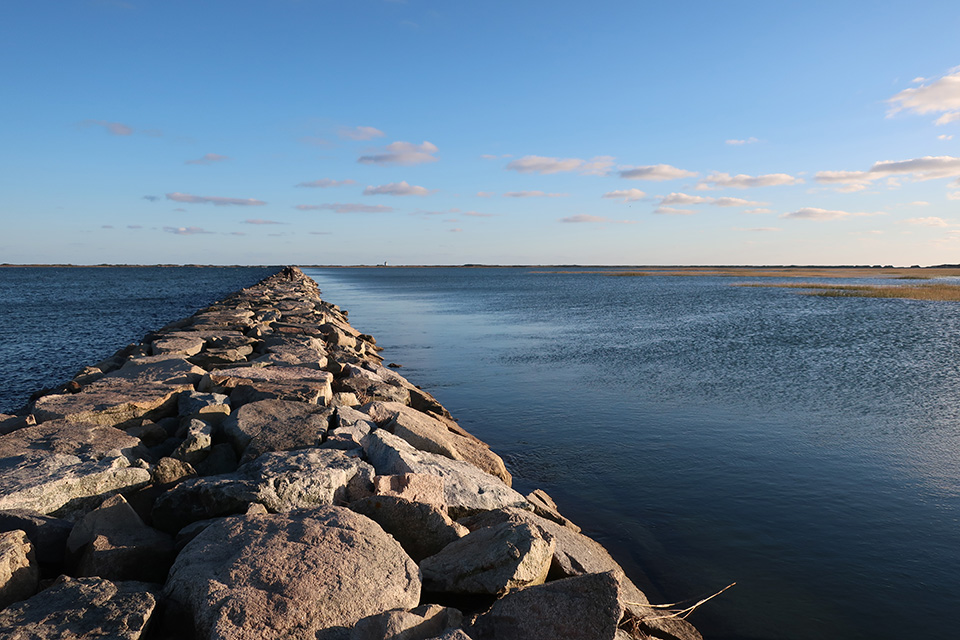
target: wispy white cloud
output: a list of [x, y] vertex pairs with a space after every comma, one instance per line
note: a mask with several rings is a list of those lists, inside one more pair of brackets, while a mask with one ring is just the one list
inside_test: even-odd
[[782, 230], [780, 228], [772, 227], [757, 227], [749, 228], [735, 227], [732, 229], [736, 231], [759, 232], [778, 232]]
[[934, 216], [929, 217], [924, 217], [905, 219], [901, 223], [916, 226], [941, 227], [948, 227], [952, 225], [942, 218]]
[[462, 232], [464, 230], [461, 228], [452, 228], [448, 230], [449, 232], [456, 233]]
[[259, 225], [278, 225], [287, 224], [282, 222], [270, 220], [260, 219], [248, 219], [243, 221], [244, 224]]
[[381, 205], [370, 205], [350, 203], [327, 203], [318, 205], [296, 205], [295, 208], [302, 211], [309, 211], [313, 210], [326, 211], [333, 211], [339, 213], [385, 213], [394, 211], [393, 207]]
[[726, 173], [714, 172], [699, 181], [695, 187], [696, 190], [712, 190], [728, 188], [734, 188], [738, 189], [803, 184], [803, 179], [782, 173], [753, 176], [744, 174], [732, 175]]
[[764, 208], [760, 207], [762, 208], [757, 208], [745, 210], [744, 213], [751, 214], [766, 214], [773, 213], [773, 210], [768, 208]]
[[948, 192], [947, 195], [947, 199], [952, 200], [960, 200], [960, 191], [956, 191], [958, 192]]
[[174, 234], [179, 235], [213, 234], [215, 232], [208, 231], [202, 228], [196, 227], [176, 227], [164, 226], [163, 231]]
[[373, 127], [367, 126], [359, 126], [355, 127], [342, 127], [338, 129], [338, 134], [341, 138], [358, 141], [370, 140], [376, 138], [384, 137], [385, 133]]
[[822, 171], [815, 174], [815, 181], [824, 184], [840, 184], [845, 186], [841, 190], [852, 191], [864, 189], [876, 180], [888, 178], [888, 186], [895, 187], [899, 186], [898, 178], [920, 181], [948, 178], [960, 177], [960, 158], [949, 156], [927, 156], [901, 161], [878, 161], [867, 171]]
[[667, 215], [691, 215], [695, 213], [693, 210], [687, 209], [681, 209], [668, 206], [659, 206], [652, 212], [656, 214]]
[[620, 178], [639, 180], [658, 181], [664, 181], [697, 176], [696, 172], [684, 170], [665, 164], [643, 166], [625, 167], [618, 171]]
[[518, 198], [541, 197], [548, 197], [552, 198], [561, 197], [567, 197], [570, 195], [566, 193], [547, 193], [542, 191], [535, 190], [531, 191], [516, 191], [503, 193], [504, 197]]
[[566, 172], [576, 172], [587, 175], [606, 175], [614, 163], [614, 158], [607, 156], [600, 156], [587, 160], [576, 158], [558, 158], [529, 155], [507, 163], [506, 169], [524, 173], [550, 174]]
[[134, 133], [134, 129], [131, 127], [125, 124], [117, 122], [111, 122], [100, 120], [84, 120], [79, 124], [84, 127], [99, 126], [112, 135], [121, 136], [129, 136]]
[[739, 146], [749, 144], [754, 144], [760, 141], [754, 137], [750, 137], [746, 139], [731, 139], [724, 141], [728, 145]]
[[960, 120], [960, 66], [951, 70], [946, 74], [931, 82], [924, 80], [922, 85], [918, 87], [905, 89], [888, 100], [892, 106], [889, 115], [891, 116], [901, 111], [905, 111], [923, 115], [930, 114], [941, 114], [934, 123], [938, 125], [943, 125]]
[[646, 195], [644, 191], [634, 188], [630, 189], [622, 190], [617, 190], [605, 193], [600, 197], [604, 199], [612, 199], [621, 200], [624, 202], [630, 202], [642, 200]]
[[580, 214], [559, 219], [560, 222], [567, 223], [592, 223], [596, 224], [600, 223], [607, 224], [636, 224], [636, 221], [624, 220], [615, 220], [605, 217], [586, 214]]
[[941, 134], [937, 136], [938, 139], [942, 141], [947, 141], [952, 140], [954, 136], [951, 133], [950, 135], [946, 134]]
[[496, 214], [486, 213], [474, 211], [467, 211], [462, 213], [462, 215], [470, 217], [488, 218], [492, 217], [496, 217]]
[[295, 187], [320, 188], [330, 188], [353, 185], [357, 182], [351, 179], [339, 180], [335, 180], [327, 178], [321, 178], [321, 179], [305, 182], [298, 183]]
[[174, 192], [165, 194], [168, 200], [186, 203], [203, 204], [212, 204], [216, 206], [260, 206], [268, 204], [264, 201], [253, 199], [245, 199], [222, 197], [199, 196], [190, 194]]
[[208, 153], [200, 158], [186, 161], [185, 164], [192, 165], [210, 165], [219, 162], [227, 161], [229, 157], [223, 155], [212, 153]]
[[493, 192], [480, 191], [476, 193], [477, 198], [478, 197], [488, 198], [497, 195]]
[[398, 141], [388, 145], [379, 153], [360, 156], [358, 162], [364, 164], [398, 165], [407, 166], [433, 162], [439, 160], [434, 155], [439, 149], [433, 144], [426, 141], [418, 145], [413, 143]]
[[672, 193], [662, 198], [660, 204], [668, 206], [675, 205], [692, 205], [709, 203], [714, 200], [711, 198], [680, 193]]
[[718, 198], [680, 193], [675, 192], [661, 198], [660, 203], [661, 206], [683, 205], [683, 206], [696, 205], [710, 205], [722, 207], [760, 206], [768, 204], [768, 203], [731, 197], [724, 197]]
[[403, 196], [426, 196], [436, 191], [429, 190], [421, 186], [410, 185], [405, 181], [397, 183], [392, 183], [376, 186], [367, 186], [363, 191], [363, 195], [380, 195]]
[[819, 208], [807, 207], [781, 215], [780, 218], [791, 219], [800, 219], [822, 221], [827, 221], [866, 216], [880, 215], [879, 213], [857, 212], [849, 212], [838, 210], [828, 210]]

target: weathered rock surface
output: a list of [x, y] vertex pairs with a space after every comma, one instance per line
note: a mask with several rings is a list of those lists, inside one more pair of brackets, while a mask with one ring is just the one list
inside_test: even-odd
[[214, 517], [242, 513], [254, 502], [262, 504], [275, 513], [322, 505], [344, 504], [370, 495], [374, 471], [369, 464], [334, 450], [309, 449], [295, 452], [270, 452], [240, 467], [235, 473], [187, 480], [179, 484], [159, 497], [153, 508], [153, 525], [172, 534], [192, 522]]
[[417, 450], [404, 440], [379, 428], [364, 439], [364, 449], [368, 459], [380, 475], [388, 475], [412, 473], [435, 475], [443, 479], [445, 501], [452, 517], [459, 517], [473, 512], [496, 509], [512, 506], [524, 508], [528, 505], [525, 498], [498, 479], [465, 462], [453, 460], [443, 456]]
[[374, 477], [374, 494], [382, 496], [394, 496], [407, 499], [412, 502], [425, 503], [436, 507], [442, 511], [446, 511], [446, 500], [444, 494], [444, 482], [440, 476], [425, 474], [399, 474], [395, 475], [378, 476]]
[[349, 504], [351, 510], [371, 518], [396, 539], [410, 556], [418, 562], [439, 552], [450, 543], [461, 538], [469, 532], [467, 528], [451, 520], [445, 512], [430, 504], [409, 501], [403, 498], [391, 496], [372, 496]]
[[79, 558], [76, 569], [76, 576], [97, 576], [116, 581], [129, 580], [162, 583], [174, 558], [174, 545], [171, 537], [145, 525], [137, 514], [121, 495], [109, 497], [99, 508], [85, 515], [75, 526], [68, 540], [68, 550]]
[[81, 508], [86, 499], [142, 486], [150, 481], [150, 473], [146, 469], [130, 466], [140, 441], [112, 427], [56, 420], [21, 429], [0, 437], [0, 486], [5, 487], [0, 497], [0, 509], [29, 509], [47, 515], [65, 507]]
[[62, 577], [56, 584], [25, 601], [10, 606], [0, 612], [0, 637], [12, 640], [76, 640], [94, 638], [117, 640], [139, 640], [143, 635], [156, 607], [157, 602], [151, 586], [136, 582], [115, 583], [99, 578], [75, 578]]
[[46, 567], [55, 567], [59, 575], [59, 568], [63, 563], [67, 539], [73, 527], [73, 523], [25, 509], [0, 510], [0, 532], [23, 530], [33, 545], [38, 563], [42, 570]]
[[456, 593], [501, 594], [513, 589], [543, 583], [547, 578], [555, 546], [553, 542], [545, 540], [535, 528], [529, 525], [506, 522], [495, 526], [479, 529], [449, 544], [438, 553], [420, 562], [425, 590]]
[[164, 593], [191, 611], [200, 639], [229, 639], [245, 640], [349, 638], [349, 629], [362, 618], [393, 609], [407, 609], [417, 606], [421, 588], [418, 568], [396, 541], [372, 521], [345, 508], [325, 507], [296, 513], [228, 518], [209, 526], [183, 549], [171, 571]]
[[0, 610], [10, 604], [30, 597], [36, 592], [39, 582], [39, 570], [35, 556], [33, 545], [24, 531], [20, 530], [0, 533]]
[[244, 405], [225, 420], [222, 426], [225, 437], [233, 444], [238, 456], [243, 456], [247, 448], [255, 438], [263, 434], [263, 443], [256, 448], [262, 448], [272, 441], [278, 441], [291, 432], [290, 440], [309, 443], [290, 448], [299, 448], [318, 445], [327, 431], [331, 411], [325, 408], [300, 402], [277, 400], [262, 400]]
[[620, 601], [618, 576], [608, 572], [565, 579], [512, 592], [495, 602], [490, 611], [479, 617], [471, 629], [471, 635], [478, 640], [495, 640], [506, 638], [513, 640], [554, 640], [561, 638], [568, 640], [614, 640], [623, 611]]
[[203, 420], [192, 418], [187, 422], [185, 438], [173, 453], [171, 457], [193, 465], [203, 461], [207, 456], [212, 446], [214, 428], [212, 424]]
[[410, 443], [417, 449], [446, 456], [452, 459], [467, 461], [482, 470], [501, 479], [509, 486], [512, 480], [501, 458], [495, 454], [484, 444], [473, 438], [465, 437], [450, 430], [445, 423], [426, 414], [399, 403], [377, 402], [363, 408], [371, 414], [380, 417], [390, 416], [381, 426]]
[[122, 378], [111, 378], [107, 376], [84, 388], [81, 392], [73, 394], [43, 396], [35, 401], [33, 411], [39, 421], [63, 419], [73, 422], [122, 427], [135, 426], [143, 419], [154, 419], [175, 413], [177, 398], [180, 392], [193, 390], [191, 383], [175, 384], [142, 384]]
[[351, 629], [350, 640], [425, 640], [460, 626], [464, 617], [459, 610], [432, 604], [426, 604], [409, 611], [398, 609], [363, 618]]
[[207, 373], [199, 383], [200, 391], [212, 391], [220, 393], [227, 391], [241, 385], [250, 385], [256, 387], [258, 383], [271, 383], [275, 385], [291, 384], [297, 386], [307, 385], [321, 389], [321, 395], [325, 400], [329, 400], [332, 394], [330, 386], [334, 376], [330, 372], [302, 367], [243, 367], [217, 370]]

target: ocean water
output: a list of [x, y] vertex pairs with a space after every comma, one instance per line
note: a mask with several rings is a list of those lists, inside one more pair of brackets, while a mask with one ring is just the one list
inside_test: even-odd
[[960, 304], [897, 300], [808, 297], [786, 289], [736, 287], [747, 279], [700, 277], [607, 277], [602, 275], [537, 273], [534, 269], [390, 269], [308, 269], [326, 298], [348, 310], [354, 327], [377, 337], [386, 361], [404, 365], [400, 372], [438, 397], [466, 427], [504, 456], [521, 491], [543, 487], [584, 531], [607, 546], [652, 599], [667, 602], [702, 598], [736, 581], [737, 585], [690, 617], [709, 639], [848, 639], [953, 638], [960, 622]]
[[95, 364], [132, 342], [137, 342], [147, 333], [186, 316], [234, 291], [253, 284], [279, 269], [259, 267], [2, 267], [0, 273], [0, 412], [10, 413], [23, 406], [33, 392], [68, 381], [84, 366]]

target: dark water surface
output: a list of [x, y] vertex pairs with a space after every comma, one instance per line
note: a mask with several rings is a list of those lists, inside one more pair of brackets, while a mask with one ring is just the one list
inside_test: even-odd
[[348, 310], [355, 328], [376, 336], [386, 359], [404, 365], [403, 374], [436, 395], [464, 425], [505, 457], [522, 492], [541, 486], [555, 497], [563, 512], [610, 549], [632, 575], [647, 574], [650, 597], [671, 601], [707, 595], [735, 581], [739, 584], [690, 618], [710, 638], [845, 639], [954, 638], [960, 620], [960, 304], [896, 300], [807, 297], [790, 290], [731, 287], [744, 279], [700, 277], [615, 277], [534, 273], [526, 269], [310, 269], [327, 299]]
[[65, 382], [84, 366], [95, 364], [131, 342], [137, 342], [147, 333], [186, 316], [234, 291], [253, 284], [279, 269], [259, 267], [5, 267], [0, 269], [0, 412], [11, 412], [23, 406], [33, 392]]

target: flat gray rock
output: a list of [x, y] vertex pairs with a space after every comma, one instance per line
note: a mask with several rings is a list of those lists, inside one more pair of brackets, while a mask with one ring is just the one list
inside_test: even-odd
[[163, 384], [159, 383], [141, 383], [121, 377], [111, 378], [107, 376], [85, 387], [77, 394], [43, 396], [34, 402], [34, 413], [40, 422], [61, 419], [77, 422], [124, 428], [139, 425], [142, 419], [154, 420], [176, 413], [177, 398], [180, 392], [193, 390], [192, 383]]
[[535, 528], [529, 525], [506, 523], [477, 530], [449, 544], [438, 553], [420, 562], [425, 590], [451, 593], [502, 594], [513, 589], [544, 583], [549, 571], [554, 549], [554, 543], [543, 538]]
[[379, 475], [389, 475], [413, 473], [439, 476], [444, 481], [444, 497], [451, 517], [457, 518], [471, 513], [508, 507], [529, 508], [526, 499], [498, 478], [486, 473], [469, 463], [453, 460], [441, 455], [417, 450], [403, 439], [378, 428], [364, 439], [364, 450], [370, 463], [375, 467]]
[[370, 495], [374, 470], [369, 464], [334, 450], [309, 449], [295, 452], [270, 452], [242, 466], [234, 473], [186, 480], [160, 496], [154, 505], [153, 514], [154, 526], [172, 533], [195, 521], [244, 512], [251, 503], [261, 503], [273, 512], [283, 512], [322, 505], [344, 504]]
[[233, 444], [238, 456], [244, 456], [247, 448], [251, 447], [250, 455], [245, 457], [249, 460], [268, 451], [288, 450], [319, 446], [327, 431], [332, 410], [317, 405], [283, 400], [262, 400], [244, 405], [226, 419], [222, 425], [224, 436]]
[[11, 640], [64, 640], [98, 638], [113, 640], [139, 640], [143, 635], [158, 603], [150, 585], [133, 582], [114, 583], [100, 578], [71, 578], [63, 576], [57, 583], [25, 601], [10, 606], [0, 612], [0, 637]]
[[496, 601], [488, 612], [478, 617], [471, 630], [471, 635], [478, 640], [495, 640], [505, 638], [513, 640], [614, 640], [624, 610], [620, 604], [619, 579], [612, 573], [600, 573], [559, 580], [513, 592]]
[[226, 518], [207, 527], [183, 549], [171, 570], [164, 593], [192, 613], [200, 640], [311, 640], [349, 637], [349, 629], [363, 618], [393, 609], [407, 609], [417, 606], [420, 594], [419, 569], [397, 542], [372, 521], [345, 508], [327, 507], [287, 514]]
[[5, 487], [0, 497], [0, 509], [28, 509], [47, 515], [65, 507], [81, 507], [84, 500], [142, 486], [150, 482], [150, 473], [146, 469], [130, 466], [140, 441], [113, 427], [56, 420], [21, 429], [0, 438], [0, 486]]

